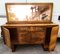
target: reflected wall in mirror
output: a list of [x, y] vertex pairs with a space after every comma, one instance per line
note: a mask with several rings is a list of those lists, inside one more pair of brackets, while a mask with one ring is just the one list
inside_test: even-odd
[[47, 21], [49, 21], [47, 22], [51, 21], [51, 17], [52, 13], [51, 14], [52, 10], [52, 3], [16, 3], [18, 4], [12, 3], [6, 3], [6, 9], [8, 21], [44, 21], [42, 22]]

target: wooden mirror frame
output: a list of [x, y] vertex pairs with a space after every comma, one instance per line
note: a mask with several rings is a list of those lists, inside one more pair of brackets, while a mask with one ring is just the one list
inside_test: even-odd
[[[52, 19], [53, 6], [53, 3], [5, 3], [6, 11], [7, 19], [7, 23], [51, 23]], [[8, 13], [7, 6], [8, 5], [41, 5], [39, 4], [51, 5], [51, 10], [50, 17], [50, 21], [49, 22], [47, 21], [9, 21]]]

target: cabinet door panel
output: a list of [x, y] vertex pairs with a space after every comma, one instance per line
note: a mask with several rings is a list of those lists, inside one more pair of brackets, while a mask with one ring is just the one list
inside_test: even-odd
[[6, 44], [8, 47], [11, 47], [10, 37], [9, 30], [8, 29], [3, 27], [3, 31]]
[[57, 39], [58, 32], [58, 28], [60, 27], [57, 26], [55, 27], [53, 27], [51, 33], [50, 42], [49, 46], [49, 50], [53, 50], [55, 47]]

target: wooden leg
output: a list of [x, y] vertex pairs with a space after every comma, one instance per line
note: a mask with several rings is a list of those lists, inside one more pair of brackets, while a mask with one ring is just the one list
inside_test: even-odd
[[43, 47], [44, 51], [48, 51], [48, 46], [44, 45]]
[[54, 48], [51, 50], [49, 50], [49, 45], [48, 47], [44, 46], [43, 47], [44, 51], [50, 51], [48, 52], [53, 51], [54, 51], [55, 48]]
[[14, 51], [15, 53], [15, 46], [13, 45], [11, 49], [13, 53]]

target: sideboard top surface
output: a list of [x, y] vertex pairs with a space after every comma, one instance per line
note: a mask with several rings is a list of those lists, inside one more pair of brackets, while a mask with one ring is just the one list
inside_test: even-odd
[[49, 23], [51, 24], [5, 24], [1, 26], [8, 27], [21, 27], [21, 26], [23, 27], [26, 26], [24, 27], [29, 26], [36, 26], [45, 27], [49, 27], [58, 26], [58, 25], [54, 23]]

